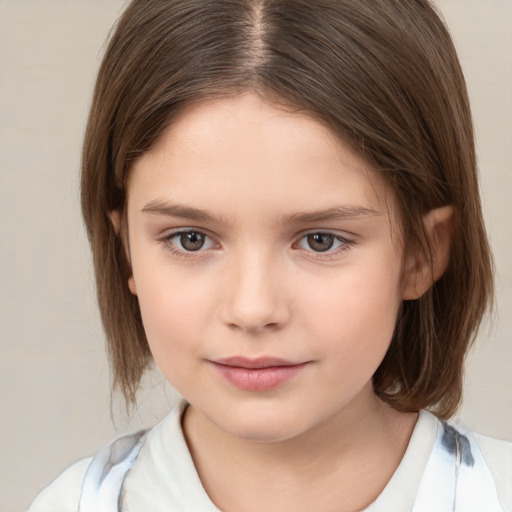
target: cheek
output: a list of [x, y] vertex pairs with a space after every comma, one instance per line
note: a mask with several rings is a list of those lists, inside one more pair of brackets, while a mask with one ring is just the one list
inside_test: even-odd
[[317, 327], [319, 344], [327, 343], [335, 358], [342, 361], [344, 366], [347, 361], [359, 365], [366, 361], [379, 364], [386, 352], [393, 334], [401, 301], [399, 281], [400, 277], [398, 268], [389, 268], [385, 270], [383, 266], [365, 267], [365, 271], [341, 274], [336, 278], [323, 283], [323, 287], [311, 287], [303, 298], [302, 310], [306, 313], [309, 324]]
[[206, 282], [197, 276], [185, 271], [179, 272], [170, 272], [165, 268], [154, 266], [151, 270], [147, 268], [135, 276], [137, 291], [145, 332], [153, 355], [158, 365], [166, 364], [167, 359], [172, 362], [172, 355], [176, 356], [195, 349], [199, 345], [210, 322], [213, 313], [212, 309], [215, 299], [215, 290]]

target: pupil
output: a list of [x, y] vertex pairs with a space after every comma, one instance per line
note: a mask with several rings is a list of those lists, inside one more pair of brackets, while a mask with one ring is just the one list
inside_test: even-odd
[[316, 234], [311, 234], [307, 236], [307, 241], [310, 248], [317, 252], [324, 252], [332, 248], [334, 241], [334, 236], [330, 234], [320, 233], [314, 233]]
[[202, 248], [205, 242], [205, 235], [200, 233], [192, 232], [181, 234], [180, 239], [181, 246], [188, 251], [196, 251]]

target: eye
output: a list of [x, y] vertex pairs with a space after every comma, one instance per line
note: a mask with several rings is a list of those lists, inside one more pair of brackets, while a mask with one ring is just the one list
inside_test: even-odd
[[312, 232], [314, 233], [309, 233], [300, 239], [297, 245], [299, 248], [318, 253], [328, 253], [336, 252], [339, 250], [347, 249], [353, 242], [338, 235], [327, 232]]
[[165, 237], [164, 244], [173, 252], [196, 252], [213, 248], [216, 245], [212, 239], [203, 232], [195, 230], [183, 230], [171, 233]]

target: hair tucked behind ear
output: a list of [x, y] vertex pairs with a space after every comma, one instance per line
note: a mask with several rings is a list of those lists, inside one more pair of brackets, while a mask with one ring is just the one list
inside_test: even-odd
[[429, 1], [425, 0], [135, 0], [128, 6], [112, 35], [98, 76], [83, 149], [82, 180], [82, 208], [94, 258], [98, 298], [113, 368], [114, 386], [121, 388], [129, 402], [134, 400], [141, 375], [151, 360], [136, 299], [126, 286], [131, 270], [123, 243], [114, 231], [108, 215], [113, 211], [124, 212], [126, 177], [134, 160], [147, 151], [185, 105], [195, 101], [252, 90], [271, 101], [303, 110], [326, 123], [382, 176], [392, 188], [400, 211], [401, 233], [408, 255], [420, 259], [431, 254], [422, 217], [434, 208], [452, 204], [456, 213], [451, 260], [445, 273], [420, 299], [404, 302], [390, 350], [373, 378], [377, 394], [397, 409], [407, 411], [429, 408], [444, 418], [452, 414], [461, 400], [463, 358], [477, 330], [493, 290], [491, 257], [482, 218], [478, 187], [472, 123], [465, 83], [450, 36]]

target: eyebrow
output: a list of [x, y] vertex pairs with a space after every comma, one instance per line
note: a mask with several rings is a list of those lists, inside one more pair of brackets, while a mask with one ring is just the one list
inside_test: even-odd
[[354, 205], [345, 205], [341, 206], [337, 206], [326, 209], [315, 211], [294, 213], [283, 218], [284, 223], [291, 223], [303, 224], [318, 222], [360, 218], [376, 216], [380, 216], [381, 213], [373, 209], [362, 206]]
[[[283, 216], [279, 220], [280, 223], [289, 224], [305, 224], [317, 222], [351, 219], [361, 218], [381, 215], [381, 213], [373, 209], [362, 206], [354, 205], [343, 205], [320, 210], [303, 212], [298, 212]], [[222, 224], [226, 224], [225, 220], [207, 210], [173, 203], [155, 200], [148, 203], [143, 207], [142, 212], [152, 214], [180, 218], [202, 222], [216, 221]]]
[[221, 218], [206, 210], [200, 209], [178, 204], [166, 202], [162, 202], [158, 200], [155, 200], [148, 203], [143, 207], [142, 212], [153, 214], [173, 217], [205, 222], [217, 219], [222, 223], [225, 223]]

